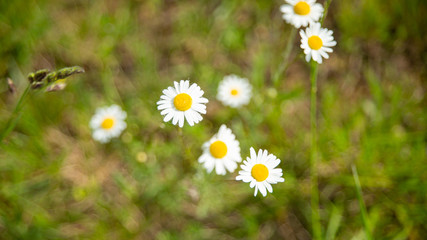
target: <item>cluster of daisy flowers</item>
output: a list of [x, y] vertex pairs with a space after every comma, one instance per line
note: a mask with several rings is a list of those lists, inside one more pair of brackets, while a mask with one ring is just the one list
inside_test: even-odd
[[[164, 122], [169, 122], [180, 127], [184, 126], [186, 121], [191, 127], [198, 123], [203, 119], [202, 114], [206, 114], [206, 106], [208, 99], [203, 97], [204, 91], [195, 83], [190, 84], [190, 80], [182, 80], [163, 90], [163, 94], [157, 103], [157, 107], [163, 117]], [[202, 145], [202, 154], [198, 160], [209, 173], [215, 170], [216, 174], [220, 175], [224, 175], [228, 172], [233, 173], [242, 161], [239, 142], [231, 129], [222, 124], [217, 133], [209, 140]], [[255, 197], [259, 191], [264, 196], [273, 191], [271, 184], [285, 181], [282, 177], [282, 169], [276, 168], [279, 164], [280, 160], [272, 154], [268, 154], [267, 150], [259, 150], [257, 155], [252, 147], [250, 148], [250, 155], [240, 166], [241, 170], [236, 178], [238, 180], [249, 183], [251, 188], [255, 188]], [[118, 105], [113, 105], [108, 107], [99, 108], [89, 123], [93, 131], [93, 138], [102, 143], [107, 143], [112, 139], [118, 137], [126, 127], [126, 113]], [[218, 88], [217, 99], [227, 106], [237, 108], [248, 104], [251, 98], [252, 87], [248, 79], [239, 77], [235, 75], [224, 76], [223, 82], [221, 81]]]
[[[202, 120], [201, 114], [206, 114], [206, 104], [208, 100], [202, 96], [204, 93], [196, 83], [190, 84], [189, 80], [182, 80], [179, 83], [174, 81], [174, 87], [169, 87], [163, 91], [163, 94], [157, 103], [158, 109], [166, 122], [172, 121], [173, 124], [183, 128], [184, 120], [191, 126], [198, 123]], [[198, 160], [210, 174], [214, 169], [217, 175], [224, 175], [228, 172], [233, 173], [236, 169], [242, 160], [240, 153], [240, 145], [232, 131], [226, 125], [222, 125], [217, 133], [209, 140], [202, 145], [202, 154]], [[255, 150], [251, 148], [251, 156], [240, 166], [242, 170], [236, 178], [245, 182], [250, 182], [250, 187], [255, 189], [255, 197], [259, 190], [263, 196], [267, 196], [267, 189], [270, 193], [273, 191], [271, 185], [279, 182], [283, 182], [282, 174], [282, 169], [276, 168], [280, 161], [274, 155], [270, 154], [265, 150], [260, 150], [258, 155], [254, 154]], [[235, 108], [248, 104], [250, 100], [251, 96], [252, 87], [247, 79], [239, 77], [235, 75], [230, 75], [225, 77], [220, 83], [218, 89], [217, 99], [227, 106]]]
[[[217, 133], [202, 145], [203, 154], [197, 160], [209, 173], [215, 170], [217, 175], [224, 175], [228, 172], [232, 173], [237, 169], [239, 163], [241, 169], [238, 173], [236, 180], [248, 183], [251, 188], [255, 188], [254, 197], [259, 192], [265, 197], [268, 192], [273, 193], [272, 185], [284, 181], [282, 169], [277, 168], [281, 161], [274, 155], [265, 150], [260, 149], [257, 154], [254, 148], [250, 147], [250, 156], [243, 161], [240, 152], [240, 144], [232, 130], [225, 125], [221, 125]], [[286, 4], [282, 5], [280, 9], [283, 14], [283, 19], [297, 28], [306, 27], [305, 31], [300, 29], [301, 42], [300, 46], [306, 55], [305, 59], [308, 63], [312, 59], [318, 63], [322, 63], [323, 58], [328, 59], [333, 47], [336, 43], [332, 35], [332, 31], [321, 27], [320, 20], [323, 14], [324, 8], [314, 0], [286, 0]], [[157, 104], [157, 108], [163, 117], [164, 122], [169, 122], [182, 128], [186, 121], [191, 127], [203, 120], [202, 115], [206, 113], [207, 98], [203, 97], [204, 91], [195, 83], [190, 84], [190, 80], [182, 80], [163, 90], [163, 94]], [[106, 143], [119, 136], [126, 127], [126, 113], [117, 104], [108, 107], [98, 108], [89, 125], [93, 131], [93, 138], [102, 143]], [[217, 99], [226, 106], [237, 108], [249, 104], [251, 97], [252, 87], [248, 80], [234, 75], [227, 75], [220, 83], [218, 88]]]
[[313, 0], [286, 0], [286, 4], [282, 5], [280, 9], [283, 14], [283, 20], [297, 28], [304, 27], [308, 27], [304, 30], [300, 29], [301, 42], [300, 46], [304, 51], [306, 61], [308, 62], [312, 59], [320, 64], [323, 62], [323, 58], [328, 59], [329, 57], [328, 53], [333, 52], [332, 47], [337, 44], [332, 35], [333, 31], [321, 27], [321, 23], [319, 21], [323, 15], [324, 9], [322, 5]]

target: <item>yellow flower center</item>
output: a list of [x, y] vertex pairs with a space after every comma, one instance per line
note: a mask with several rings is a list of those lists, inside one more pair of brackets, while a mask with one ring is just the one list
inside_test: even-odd
[[303, 1], [301, 1], [296, 4], [295, 4], [294, 8], [294, 12], [299, 15], [306, 15], [310, 13], [310, 5], [307, 3]]
[[226, 155], [227, 151], [227, 147], [225, 143], [219, 140], [214, 142], [210, 145], [210, 152], [213, 157], [218, 158], [222, 158]]
[[192, 100], [191, 96], [185, 93], [181, 93], [176, 96], [175, 95], [174, 101], [174, 105], [176, 108], [177, 109], [181, 111], [185, 111], [191, 108], [192, 104]]
[[323, 43], [321, 39], [319, 38], [321, 37], [315, 36], [311, 36], [308, 40], [308, 44], [311, 49], [315, 50], [319, 50], [323, 45]]
[[237, 89], [232, 89], [231, 91], [231, 95], [235, 96], [239, 94], [237, 93], [239, 93]]
[[101, 124], [101, 127], [104, 129], [108, 129], [112, 128], [114, 124], [114, 120], [111, 118], [105, 118]]
[[252, 177], [258, 181], [258, 182], [262, 182], [263, 181], [268, 177], [269, 173], [268, 169], [267, 168], [264, 164], [257, 164], [253, 166], [251, 172]]

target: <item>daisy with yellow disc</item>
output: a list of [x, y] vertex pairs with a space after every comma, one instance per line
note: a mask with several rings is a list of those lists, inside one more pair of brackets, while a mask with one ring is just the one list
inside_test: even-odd
[[284, 182], [284, 178], [282, 178], [282, 169], [276, 167], [280, 164], [280, 160], [275, 155], [267, 153], [267, 150], [259, 150], [257, 155], [254, 148], [250, 148], [250, 156], [239, 166], [243, 169], [239, 173], [235, 180], [240, 180], [244, 182], [249, 183], [251, 188], [255, 187], [254, 196], [256, 196], [259, 190], [264, 197], [267, 195], [267, 191], [271, 193], [273, 192], [272, 184], [276, 184], [279, 182]]
[[198, 161], [205, 167], [208, 172], [212, 172], [215, 168], [215, 172], [219, 175], [225, 175], [227, 171], [230, 172], [234, 172], [237, 167], [237, 163], [241, 161], [240, 148], [239, 143], [234, 135], [231, 130], [224, 125], [222, 125], [219, 130], [209, 141], [205, 142], [202, 146], [203, 154], [199, 157]]
[[314, 0], [286, 0], [287, 4], [281, 5], [280, 9], [283, 14], [282, 18], [288, 23], [293, 25], [297, 28], [304, 27], [308, 26], [308, 25], [318, 21], [322, 15], [324, 10], [322, 5], [318, 3]]
[[95, 140], [100, 142], [105, 143], [109, 142], [112, 138], [118, 137], [127, 126], [125, 121], [127, 114], [117, 105], [112, 105], [108, 107], [97, 108], [96, 112], [90, 121], [90, 124], [89, 124], [93, 131], [92, 135]]
[[168, 87], [167, 89], [163, 90], [163, 94], [160, 99], [157, 103], [161, 115], [164, 115], [164, 122], [168, 122], [172, 120], [172, 124], [177, 125], [177, 123], [179, 127], [184, 127], [184, 120], [186, 120], [190, 126], [198, 123], [203, 119], [201, 114], [206, 114], [206, 104], [209, 100], [203, 97], [204, 92], [198, 85], [194, 83], [190, 85], [189, 80], [182, 80], [179, 83], [174, 81], [174, 87]]
[[221, 101], [224, 105], [236, 108], [240, 107], [249, 103], [251, 96], [252, 87], [248, 80], [249, 79], [239, 77], [235, 75], [227, 75], [220, 83], [218, 89], [217, 99]]
[[322, 61], [323, 63], [322, 58], [328, 59], [329, 57], [328, 53], [332, 53], [333, 51], [331, 47], [335, 46], [337, 43], [334, 39], [332, 35], [333, 31], [325, 28], [321, 28], [320, 23], [314, 23], [304, 31], [300, 29], [301, 43], [300, 47], [303, 49], [306, 56], [305, 58], [308, 63], [312, 59], [321, 65]]

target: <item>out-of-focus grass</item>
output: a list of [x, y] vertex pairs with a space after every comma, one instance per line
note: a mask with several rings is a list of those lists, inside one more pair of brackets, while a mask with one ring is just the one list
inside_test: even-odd
[[[55, 69], [66, 66], [79, 65], [85, 68], [86, 74], [72, 78], [65, 91], [54, 93], [33, 93], [17, 126], [0, 150], [0, 239], [7, 239], [291, 239], [310, 239], [309, 152], [309, 93], [308, 66], [301, 57], [298, 36], [291, 54], [293, 61], [286, 72], [278, 91], [272, 88], [272, 79], [281, 61], [291, 27], [282, 21], [279, 10], [280, 1], [25, 1], [0, 1], [0, 127], [6, 122], [19, 96], [6, 92], [6, 77], [12, 77], [21, 92], [26, 84], [26, 74], [40, 68]], [[322, 222], [327, 239], [364, 239], [363, 225], [351, 170], [351, 164], [357, 165], [373, 239], [421, 239], [427, 235], [427, 186], [426, 141], [427, 137], [426, 86], [426, 3], [422, 1], [396, 1], [363, 0], [359, 1], [333, 1], [324, 25], [334, 30], [338, 44], [330, 58], [319, 68], [319, 150], [321, 155], [319, 182]], [[231, 127], [240, 141], [244, 159], [250, 146], [266, 149], [280, 157], [286, 183], [274, 185], [274, 193], [265, 198], [255, 197], [248, 185], [234, 181], [235, 172], [224, 177], [206, 173], [197, 162], [201, 143], [209, 139], [223, 122]], [[164, 124], [155, 104], [163, 89], [174, 81], [188, 78], [201, 86], [210, 101], [206, 118], [196, 127], [184, 127], [182, 143], [175, 126]], [[88, 122], [97, 107], [113, 103], [121, 105], [128, 113], [128, 128], [120, 138], [106, 145], [92, 141]], [[223, 76], [231, 73], [249, 78], [254, 87], [254, 96], [250, 105], [238, 111], [225, 107], [215, 100], [217, 85]]]

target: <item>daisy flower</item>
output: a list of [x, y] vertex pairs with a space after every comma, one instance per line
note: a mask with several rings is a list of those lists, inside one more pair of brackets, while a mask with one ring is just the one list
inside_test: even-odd
[[239, 143], [234, 135], [231, 130], [224, 125], [222, 125], [217, 133], [208, 141], [204, 143], [202, 147], [203, 153], [199, 158], [198, 161], [203, 164], [209, 173], [215, 168], [216, 173], [219, 175], [225, 175], [227, 170], [232, 173], [237, 167], [237, 162], [241, 162], [240, 148]]
[[250, 182], [250, 186], [251, 188], [255, 187], [254, 197], [259, 190], [264, 197], [267, 195], [267, 189], [271, 194], [273, 191], [271, 184], [275, 184], [279, 182], [284, 182], [284, 178], [282, 178], [282, 169], [274, 167], [279, 165], [281, 159], [277, 159], [275, 155], [271, 154], [268, 154], [267, 150], [259, 150], [257, 155], [254, 148], [250, 148], [250, 156], [245, 160], [241, 166], [242, 170], [239, 173], [235, 180], [241, 180], [244, 182]]
[[157, 102], [158, 110], [161, 110], [161, 115], [165, 115], [164, 122], [168, 122], [172, 119], [172, 124], [176, 125], [177, 124], [182, 128], [184, 124], [184, 119], [186, 119], [189, 125], [192, 126], [196, 123], [200, 122], [204, 118], [202, 118], [201, 114], [206, 114], [206, 103], [208, 103], [208, 99], [202, 97], [204, 92], [198, 85], [194, 83], [190, 86], [189, 80], [181, 80], [179, 83], [174, 81], [174, 87], [169, 87], [163, 91], [163, 95], [159, 98], [161, 99]]
[[235, 75], [230, 75], [225, 77], [220, 83], [218, 89], [217, 99], [221, 101], [225, 105], [236, 108], [249, 103], [251, 96], [252, 87], [249, 82], [247, 78], [241, 78]]
[[322, 57], [328, 60], [329, 56], [327, 52], [331, 53], [333, 51], [331, 47], [335, 46], [337, 44], [332, 35], [333, 31], [325, 28], [321, 28], [320, 22], [310, 25], [305, 31], [300, 29], [301, 43], [300, 47], [303, 49], [306, 56], [305, 58], [308, 63], [311, 58], [315, 61], [321, 64], [322, 62]]
[[282, 18], [288, 23], [293, 25], [297, 28], [300, 28], [302, 26], [306, 27], [309, 23], [313, 23], [319, 20], [323, 13], [323, 6], [314, 0], [286, 0], [287, 4], [281, 5], [280, 10], [283, 14]]
[[93, 131], [93, 138], [97, 141], [102, 142], [100, 143], [105, 143], [109, 142], [113, 138], [118, 137], [127, 126], [125, 121], [127, 114], [117, 105], [113, 105], [106, 107], [98, 108], [95, 114], [90, 121], [90, 126]]

